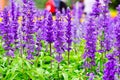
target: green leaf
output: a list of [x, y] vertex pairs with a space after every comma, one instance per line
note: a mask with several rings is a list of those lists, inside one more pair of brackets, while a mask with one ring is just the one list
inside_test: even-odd
[[33, 80], [35, 80], [34, 75], [33, 77], [32, 72], [28, 71], [26, 71], [26, 74]]
[[79, 80], [79, 78], [73, 77], [72, 80]]
[[1, 66], [0, 68], [0, 73], [2, 73], [3, 72], [3, 68]]
[[[36, 70], [31, 70], [26, 72], [29, 77], [33, 80], [45, 80], [45, 79], [41, 73], [41, 71], [41, 70], [37, 70], [35, 69]], [[38, 71], [39, 71], [40, 71], [39, 73]]]
[[31, 67], [30, 63], [26, 60], [24, 60], [24, 62], [27, 66], [27, 68], [31, 69]]
[[15, 78], [18, 74], [19, 73], [12, 73], [12, 75], [9, 80], [14, 80]]
[[66, 73], [62, 73], [62, 74], [64, 78], [64, 80], [68, 80], [68, 74]]
[[6, 74], [5, 79], [6, 80], [11, 77], [11, 71], [9, 69]]
[[44, 58], [43, 56], [43, 60], [48, 61], [46, 62], [53, 60], [53, 58], [49, 56], [45, 56]]

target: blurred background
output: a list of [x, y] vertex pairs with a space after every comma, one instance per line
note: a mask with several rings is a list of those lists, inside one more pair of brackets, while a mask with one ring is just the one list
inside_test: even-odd
[[[44, 8], [46, 3], [48, 0], [34, 0], [38, 8]], [[111, 10], [112, 9], [115, 9], [118, 5], [119, 3], [120, 5], [120, 0], [111, 0], [112, 2], [110, 5]], [[66, 0], [67, 2], [67, 4], [70, 8], [72, 5], [72, 4], [80, 0]]]
[[[34, 0], [37, 7], [37, 8], [41, 9], [45, 9], [45, 8], [49, 10], [50, 11], [49, 9], [52, 8], [48, 5], [50, 4], [53, 8], [51, 10], [52, 13], [56, 12], [55, 11], [56, 6], [57, 6], [58, 4], [57, 3], [60, 1], [62, 1], [66, 4], [64, 5], [62, 4], [63, 7], [61, 8], [66, 7], [70, 7], [72, 9], [74, 4], [78, 1], [82, 1], [83, 5], [85, 2], [93, 2], [94, 0]], [[120, 0], [111, 0], [112, 2], [110, 5], [110, 11], [112, 16], [115, 16], [117, 14], [116, 9], [116, 8], [118, 5], [119, 3], [120, 5]], [[3, 10], [5, 6], [7, 6], [9, 2], [9, 0], [0, 0], [0, 10]], [[88, 6], [87, 9], [88, 11], [89, 9], [88, 10], [89, 6], [91, 3], [88, 3], [84, 5], [85, 9], [87, 5]], [[14, 0], [18, 3], [21, 4], [22, 0]], [[57, 4], [57, 5], [55, 6], [53, 5], [56, 4]]]
[[[45, 8], [45, 5], [48, 0], [34, 0], [36, 4], [37, 7], [43, 9]], [[120, 0], [111, 0], [112, 2], [110, 5], [111, 10], [112, 9], [115, 9], [118, 5], [119, 3], [120, 5]], [[80, 0], [66, 0], [67, 5], [70, 7], [72, 6], [72, 4]], [[7, 4], [9, 0], [0, 0], [0, 5], [2, 9], [5, 5], [7, 5]], [[20, 1], [21, 1], [22, 0], [20, 0]]]

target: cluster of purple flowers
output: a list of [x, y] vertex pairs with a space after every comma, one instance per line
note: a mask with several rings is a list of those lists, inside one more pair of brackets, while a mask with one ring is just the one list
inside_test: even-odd
[[116, 63], [117, 63], [115, 58], [113, 57], [115, 57], [114, 54], [108, 54], [107, 57], [108, 58], [108, 62], [104, 64], [106, 65], [105, 66], [104, 73], [103, 80], [115, 80], [116, 67]]
[[120, 61], [120, 48], [119, 50], [120, 46], [120, 22], [119, 24], [120, 18], [120, 4], [117, 8], [118, 12], [118, 16], [114, 19], [114, 26], [115, 24], [114, 29], [114, 33], [115, 41], [114, 45], [115, 49], [114, 48], [115, 54], [114, 52], [116, 59], [116, 65], [117, 63], [116, 68], [117, 68], [116, 73], [119, 77], [120, 73], [120, 65], [119, 67]]
[[86, 67], [91, 68], [89, 67], [95, 66], [95, 59], [96, 45], [96, 39], [97, 41], [96, 31], [93, 18], [91, 18], [93, 17], [89, 18], [89, 20], [87, 24], [86, 31], [87, 31], [86, 34], [86, 38], [85, 36], [86, 42], [85, 52], [84, 55], [85, 63], [84, 63]]
[[[27, 60], [34, 59], [34, 54], [39, 55], [42, 48], [42, 44], [41, 41], [44, 41], [46, 45], [47, 44], [51, 44], [51, 48], [54, 44], [54, 47], [59, 55], [56, 55], [56, 60], [59, 62], [61, 62], [62, 58], [62, 54], [65, 50], [70, 51], [71, 49], [72, 40], [71, 23], [71, 19], [72, 17], [70, 13], [70, 9], [67, 10], [67, 14], [61, 14], [60, 12], [56, 13], [56, 18], [54, 21], [52, 14], [46, 10], [42, 11], [38, 10], [35, 6], [35, 2], [34, 4], [33, 0], [23, 0], [21, 4], [23, 3], [23, 5], [21, 5], [21, 7], [17, 5], [16, 4], [14, 0], [11, 0], [10, 3], [11, 4], [10, 7], [7, 7], [1, 12], [2, 22], [0, 22], [0, 29], [2, 38], [4, 42], [3, 46], [6, 51], [6, 54], [9, 56], [13, 57], [15, 56], [14, 54], [16, 50], [20, 50], [19, 51], [22, 56], [23, 54], [24, 53], [28, 53], [23, 55], [28, 55], [27, 56], [26, 58], [29, 59]], [[68, 45], [66, 49], [65, 47], [66, 43]], [[52, 42], [53, 44], [52, 46]]]
[[[120, 64], [119, 61], [120, 59], [119, 57], [120, 53], [119, 55], [119, 50], [120, 46], [119, 48], [120, 43], [119, 38], [120, 40], [120, 34], [119, 36], [120, 30], [119, 16], [120, 12], [120, 6], [117, 7], [118, 12], [118, 16], [114, 19], [111, 19], [108, 14], [108, 3], [111, 1], [105, 1], [106, 3], [106, 5], [104, 9], [105, 9], [103, 13], [104, 13], [103, 18], [104, 18], [104, 22], [103, 26], [105, 34], [104, 36], [105, 36], [104, 42], [105, 46], [104, 44], [105, 51], [108, 51], [112, 49], [113, 50], [112, 54], [108, 53], [109, 54], [106, 54], [108, 60], [105, 64], [104, 67], [105, 65], [103, 79], [104, 80], [118, 80], [118, 78], [116, 79], [116, 75], [119, 76], [120, 67], [119, 64]], [[114, 47], [113, 49], [111, 48]]]
[[59, 64], [63, 58], [62, 59], [62, 54], [64, 51], [65, 37], [65, 28], [62, 24], [63, 21], [61, 16], [60, 12], [57, 12], [56, 17], [56, 23], [54, 24], [58, 25], [56, 27], [56, 32], [55, 43], [54, 47], [56, 48], [56, 52], [58, 53], [56, 56], [56, 60], [57, 60]]
[[[38, 10], [35, 6], [35, 4], [33, 0], [23, 0], [23, 4], [20, 8], [19, 6], [15, 4], [14, 0], [10, 0], [10, 7], [6, 7], [0, 14], [1, 19], [2, 17], [2, 22], [0, 22], [0, 36], [2, 36], [3, 44], [7, 56], [15, 57], [15, 51], [19, 50], [20, 54], [25, 55], [28, 60], [34, 59], [34, 55], [40, 55], [40, 51], [43, 49], [42, 42], [42, 41], [46, 44], [50, 44], [50, 57], [54, 56], [58, 63], [60, 63], [63, 59], [62, 53], [63, 54], [66, 50], [68, 53], [68, 65], [70, 62], [70, 52], [72, 48], [72, 42], [76, 42], [75, 43], [79, 42], [81, 38], [85, 40], [86, 41], [85, 48], [84, 59], [84, 63], [85, 67], [90, 68], [91, 68], [96, 65], [95, 61], [96, 57], [95, 55], [97, 51], [98, 52], [96, 47], [97, 45], [97, 41], [99, 41], [101, 45], [101, 49], [102, 53], [105, 52], [113, 51], [111, 55], [111, 53], [106, 53], [105, 56], [106, 54], [108, 60], [105, 64], [103, 74], [103, 79], [106, 80], [115, 80], [115, 74], [120, 73], [120, 67], [118, 66], [120, 61], [120, 9], [120, 4], [117, 8], [118, 12], [118, 16], [114, 19], [112, 19], [109, 13], [109, 9], [108, 6], [110, 2], [110, 0], [102, 0], [104, 1], [104, 5], [100, 4], [100, 0], [96, 0], [95, 4], [94, 4], [92, 13], [86, 15], [85, 21], [84, 22], [80, 22], [83, 12], [81, 7], [75, 9], [76, 13], [72, 14], [70, 9], [68, 8], [65, 15], [64, 11], [63, 14], [58, 11], [57, 12], [55, 17], [57, 17], [54, 19], [51, 13], [46, 10], [42, 11]], [[90, 76], [91, 74], [90, 80], [92, 80], [95, 76], [94, 72], [91, 72]], [[52, 50], [56, 52], [58, 54], [52, 55], [52, 54]], [[104, 37], [99, 40], [99, 38], [97, 38], [102, 36]]]
[[25, 28], [26, 26], [25, 35], [25, 48], [28, 55], [27, 54], [27, 59], [33, 59], [33, 57], [32, 53], [34, 52], [35, 46], [34, 47], [35, 43], [33, 35], [35, 32], [34, 26], [35, 26], [34, 18], [35, 16], [34, 17], [35, 13], [34, 4], [32, 0], [28, 0], [30, 1], [27, 1], [26, 5], [27, 5], [26, 9], [27, 7], [26, 11], [27, 9], [26, 13], [25, 17], [26, 15], [26, 24]]
[[[119, 65], [120, 63], [119, 64], [120, 59], [119, 54], [120, 56], [119, 52], [120, 52], [119, 50], [120, 46], [119, 48], [120, 43], [119, 38], [120, 40], [120, 33], [119, 35], [120, 31], [120, 25], [119, 21], [120, 21], [119, 17], [120, 13], [120, 4], [117, 8], [118, 12], [118, 16], [114, 19], [112, 20], [114, 21], [110, 21], [110, 24], [109, 22], [107, 30], [105, 29], [106, 34], [105, 38], [108, 39], [106, 44], [106, 40], [105, 39], [106, 47], [105, 46], [106, 50], [110, 50], [112, 46], [113, 48], [114, 46], [113, 53], [111, 54], [107, 54], [108, 62], [105, 63], [105, 67], [104, 72], [103, 80], [114, 80], [118, 80], [118, 78], [116, 79], [116, 75], [119, 76], [120, 74], [119, 75], [120, 67]], [[105, 21], [108, 22], [108, 21], [109, 20]], [[113, 44], [110, 43], [112, 42]], [[109, 29], [109, 33], [108, 31]], [[109, 36], [109, 40], [108, 38]], [[111, 36], [113, 37], [110, 37]], [[111, 40], [112, 38], [112, 41]]]
[[2, 38], [4, 42], [3, 46], [6, 51], [6, 55], [13, 57], [14, 57], [14, 50], [12, 46], [13, 41], [14, 43], [14, 38], [12, 28], [13, 27], [9, 24], [11, 23], [10, 20], [9, 16], [9, 12], [7, 8], [6, 7], [2, 13], [2, 15], [3, 19], [0, 27], [1, 29], [1, 36], [4, 38]]
[[[96, 2], [93, 7], [93, 12], [88, 15], [87, 14], [87, 19], [85, 24], [86, 28], [85, 27], [86, 31], [86, 37], [85, 35], [86, 44], [84, 56], [85, 61], [84, 62], [85, 67], [90, 68], [90, 70], [93, 65], [94, 67], [96, 63], [95, 62], [95, 55], [97, 50], [96, 45], [96, 44], [98, 40], [100, 40], [101, 49], [100, 51], [97, 51], [101, 53], [102, 50], [102, 52], [101, 56], [102, 55], [104, 54], [104, 58], [106, 55], [108, 60], [105, 64], [104, 67], [103, 75], [104, 73], [103, 78], [103, 80], [115, 80], [115, 77], [116, 73], [119, 73], [119, 65], [117, 65], [117, 63], [119, 64], [119, 35], [119, 9], [120, 11], [119, 7], [117, 8], [118, 12], [118, 17], [114, 19], [112, 19], [110, 15], [108, 6], [110, 2], [110, 0], [104, 0], [104, 5], [100, 4], [99, 1], [100, 0], [96, 0]], [[109, 50], [113, 51], [112, 54], [108, 53], [107, 52], [111, 51]], [[98, 38], [96, 37], [101, 37], [101, 39]], [[118, 58], [116, 58], [116, 54], [117, 56]], [[105, 53], [105, 54], [103, 53], [104, 51]], [[115, 47], [114, 45], [115, 43]]]

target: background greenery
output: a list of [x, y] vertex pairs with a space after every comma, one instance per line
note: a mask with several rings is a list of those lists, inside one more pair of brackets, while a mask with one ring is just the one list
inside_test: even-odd
[[[43, 9], [44, 8], [46, 3], [48, 0], [35, 0], [36, 4], [38, 8], [42, 8]], [[72, 2], [72, 0], [67, 0], [67, 5], [70, 6]], [[77, 1], [79, 0], [75, 0]]]
[[[43, 9], [45, 7], [45, 3], [49, 0], [35, 0], [37, 7]], [[115, 9], [118, 5], [119, 3], [120, 5], [120, 0], [110, 0], [113, 2], [110, 4], [110, 8]], [[67, 5], [70, 6], [72, 2], [72, 0], [67, 0]], [[77, 1], [79, 0], [75, 0]]]
[[117, 4], [120, 4], [120, 0], [110, 0], [113, 2], [110, 4], [110, 8], [115, 9], [117, 9], [115, 8], [119, 5]]

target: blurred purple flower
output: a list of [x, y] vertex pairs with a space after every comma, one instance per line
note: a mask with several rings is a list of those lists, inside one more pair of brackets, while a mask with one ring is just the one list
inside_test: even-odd
[[48, 16], [46, 28], [46, 41], [49, 43], [53, 43], [54, 41], [54, 33], [53, 20], [51, 12], [50, 14], [49, 12]]
[[[95, 56], [96, 48], [97, 34], [94, 21], [92, 17], [90, 17], [87, 24], [86, 30], [87, 30], [85, 38], [86, 39], [86, 43], [85, 52], [83, 56], [85, 60], [84, 65], [85, 63], [85, 67], [88, 67], [89, 68], [96, 65], [95, 62]], [[87, 63], [88, 64], [86, 64], [86, 63]]]
[[105, 63], [105, 67], [104, 71], [103, 80], [115, 80], [116, 66], [116, 61], [113, 54], [108, 54], [107, 56], [108, 60], [109, 61]]
[[2, 13], [2, 17], [3, 19], [1, 23], [1, 27], [0, 27], [2, 38], [4, 42], [3, 47], [6, 51], [6, 55], [9, 56], [14, 57], [14, 50], [12, 46], [13, 42], [14, 42], [14, 38], [13, 34], [14, 34], [12, 30], [11, 23], [10, 25], [10, 20], [9, 15], [8, 17], [9, 12], [8, 8], [5, 8]]
[[71, 18], [72, 18], [70, 13], [70, 9], [68, 7], [67, 11], [67, 15], [66, 13], [67, 17], [67, 23], [68, 21], [66, 28], [66, 35], [65, 33], [66, 37], [67, 47], [68, 48], [67, 51], [69, 52], [71, 50], [72, 40], [72, 25]]
[[90, 73], [89, 75], [89, 79], [87, 80], [94, 80], [94, 75], [95, 77], [94, 73]]
[[56, 26], [55, 24], [56, 29], [55, 40], [54, 48], [55, 46], [56, 50], [57, 54], [58, 53], [56, 57], [56, 59], [58, 62], [59, 64], [63, 58], [62, 57], [62, 53], [64, 52], [63, 47], [64, 49], [65, 37], [65, 29], [63, 25], [62, 24], [61, 16], [60, 12], [57, 12], [56, 15], [56, 24], [55, 22]]
[[[23, 14], [24, 12], [23, 17], [23, 21], [25, 20], [26, 23], [23, 22], [23, 29], [24, 28], [26, 29], [22, 31], [25, 32], [23, 33], [27, 35], [24, 36], [25, 46], [26, 50], [27, 48], [27, 54], [28, 54], [26, 58], [29, 59], [33, 59], [32, 53], [34, 52], [35, 46], [35, 42], [33, 36], [34, 32], [35, 34], [35, 29], [34, 28], [35, 24], [34, 19], [36, 11], [35, 9], [35, 5], [33, 1], [34, 0], [28, 0], [30, 1], [25, 2], [27, 1], [24, 2], [23, 9]], [[25, 10], [27, 11], [24, 11]]]

